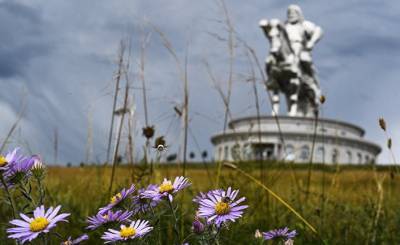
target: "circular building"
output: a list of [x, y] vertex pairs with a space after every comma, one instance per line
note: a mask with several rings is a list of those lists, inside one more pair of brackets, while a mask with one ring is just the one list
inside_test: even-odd
[[316, 122], [315, 118], [307, 117], [279, 116], [280, 117], [268, 116], [260, 117], [246, 117], [233, 120], [229, 123], [229, 129], [225, 131], [212, 136], [211, 140], [215, 148], [215, 160], [239, 161], [242, 160], [246, 161], [251, 160], [273, 160], [292, 161], [302, 163], [309, 162], [313, 153], [313, 162], [322, 163], [361, 164], [375, 163], [376, 157], [382, 151], [380, 146], [364, 139], [365, 131], [359, 126], [345, 122], [329, 119], [319, 118]]

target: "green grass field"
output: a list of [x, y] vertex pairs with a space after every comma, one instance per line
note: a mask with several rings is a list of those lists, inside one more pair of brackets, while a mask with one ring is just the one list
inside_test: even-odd
[[[254, 238], [255, 229], [263, 231], [286, 226], [299, 232], [294, 244], [377, 244], [400, 244], [398, 232], [400, 225], [400, 199], [399, 176], [390, 173], [389, 168], [374, 169], [370, 167], [330, 167], [314, 166], [311, 177], [309, 192], [307, 192], [308, 165], [283, 165], [267, 163], [262, 172], [256, 163], [242, 163], [240, 168], [260, 180], [293, 207], [318, 231], [316, 235], [299, 219], [277, 200], [260, 187], [236, 171], [228, 168], [223, 168], [219, 186], [225, 188], [231, 186], [236, 189], [240, 189], [240, 196], [245, 196], [248, 207], [241, 219], [222, 232], [221, 237], [221, 244], [260, 244]], [[108, 191], [111, 168], [86, 166], [88, 167], [52, 167], [48, 168], [46, 181], [46, 206], [61, 204], [63, 212], [71, 212], [69, 223], [60, 224], [56, 229], [59, 233], [77, 236], [85, 232], [85, 220], [87, 216], [96, 214], [98, 208], [108, 203], [110, 197]], [[209, 190], [215, 187], [217, 167], [210, 164], [208, 168], [200, 164], [188, 166], [186, 175], [192, 183], [190, 187], [178, 195], [176, 200], [180, 205], [179, 212], [184, 218], [180, 228], [185, 235], [189, 235], [197, 205], [190, 200], [199, 192]], [[124, 166], [116, 168], [115, 192], [133, 183], [139, 187], [152, 183], [160, 183], [164, 177], [172, 178], [182, 174], [182, 169], [172, 165], [156, 166], [152, 175], [145, 174], [140, 168]], [[151, 234], [151, 244], [170, 244], [173, 239], [173, 227], [170, 215], [166, 213], [160, 220], [160, 228]], [[5, 239], [5, 229], [11, 216], [9, 207], [3, 202], [0, 214], [2, 229], [0, 244], [13, 244], [11, 240]], [[100, 234], [89, 233], [91, 239], [87, 244], [101, 244]], [[162, 206], [156, 207], [162, 212], [166, 207]], [[54, 236], [52, 244], [59, 244]], [[23, 197], [16, 196], [17, 201]]]

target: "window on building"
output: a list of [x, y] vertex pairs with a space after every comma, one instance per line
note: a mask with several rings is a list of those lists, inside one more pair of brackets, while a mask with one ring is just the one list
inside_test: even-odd
[[347, 163], [351, 164], [352, 162], [352, 155], [351, 151], [347, 151], [346, 153], [347, 157]]
[[284, 159], [288, 161], [292, 161], [296, 159], [295, 158], [294, 146], [290, 144], [289, 144], [287, 145], [286, 146], [284, 152], [285, 156]]
[[365, 158], [365, 163], [368, 164], [370, 163], [370, 159], [368, 155], [366, 155]]
[[338, 163], [339, 157], [339, 151], [337, 149], [333, 149], [332, 154], [332, 163]]
[[358, 164], [362, 164], [362, 157], [361, 153], [357, 153], [357, 162]]
[[241, 160], [241, 156], [240, 151], [241, 153], [240, 146], [239, 144], [235, 144], [231, 149], [231, 155], [233, 160], [235, 161], [239, 161]]
[[251, 160], [251, 154], [252, 152], [250, 144], [246, 143], [245, 143], [242, 148], [242, 153], [244, 160]]
[[228, 160], [229, 158], [229, 148], [230, 147], [226, 146], [224, 148], [224, 160]]
[[322, 146], [321, 146], [317, 148], [316, 155], [316, 161], [322, 163], [326, 162], [325, 161], [325, 148]]
[[303, 161], [307, 161], [310, 160], [310, 150], [308, 145], [305, 145], [301, 147], [300, 155], [300, 159]]
[[222, 159], [222, 153], [223, 149], [224, 148], [220, 147], [218, 149], [218, 158], [217, 156], [218, 161], [221, 161]]

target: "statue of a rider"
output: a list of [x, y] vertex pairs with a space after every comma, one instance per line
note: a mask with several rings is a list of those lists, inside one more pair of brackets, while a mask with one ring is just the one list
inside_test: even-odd
[[[313, 92], [313, 99], [312, 103], [318, 104], [318, 99], [320, 95], [320, 87], [317, 79], [316, 72], [313, 65], [311, 53], [312, 49], [322, 36], [322, 29], [313, 23], [304, 19], [302, 11], [300, 7], [296, 5], [289, 5], [287, 12], [287, 19], [282, 25], [278, 20], [274, 20], [269, 21], [265, 20], [260, 21], [260, 25], [264, 30], [271, 43], [271, 47], [270, 54], [267, 58], [266, 63], [268, 76], [267, 87], [274, 86], [275, 80], [277, 80], [276, 75], [272, 74], [270, 67], [274, 63], [276, 63], [277, 56], [275, 55], [276, 50], [272, 50], [273, 45], [278, 47], [282, 44], [274, 45], [273, 41], [280, 40], [271, 38], [271, 35], [275, 35], [271, 29], [275, 28], [277, 33], [281, 29], [284, 34], [285, 40], [288, 41], [291, 54], [285, 61], [288, 66], [296, 66], [296, 68], [291, 70], [299, 70], [301, 74], [299, 78], [290, 79], [290, 83], [300, 87], [304, 85]], [[298, 92], [287, 95], [288, 103], [288, 112], [290, 116], [300, 115], [297, 110], [298, 103], [301, 103]], [[278, 113], [279, 109], [279, 94], [275, 93], [272, 95], [273, 105], [273, 113]], [[304, 110], [309, 110], [309, 107]], [[308, 112], [303, 112], [304, 114]]]

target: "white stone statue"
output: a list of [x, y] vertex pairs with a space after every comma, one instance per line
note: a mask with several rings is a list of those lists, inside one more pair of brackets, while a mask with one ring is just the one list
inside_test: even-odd
[[267, 20], [263, 19], [259, 23], [270, 43], [270, 48], [269, 55], [266, 60], [266, 71], [268, 76], [267, 87], [272, 94], [273, 111], [273, 115], [279, 114], [279, 93], [282, 92], [286, 97], [289, 116], [312, 116], [318, 113], [319, 98], [321, 93], [319, 84], [313, 64], [312, 60], [311, 51], [322, 35], [322, 29], [313, 23], [304, 19], [300, 6], [294, 5], [289, 5], [287, 12], [287, 20], [283, 23], [276, 19]]

